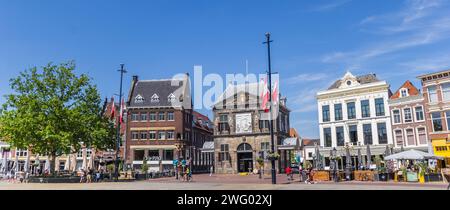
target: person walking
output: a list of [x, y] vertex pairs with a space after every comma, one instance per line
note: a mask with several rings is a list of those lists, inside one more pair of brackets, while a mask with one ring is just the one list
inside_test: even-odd
[[187, 173], [186, 171], [187, 175], [187, 181], [190, 182], [192, 181], [192, 171], [189, 166], [188, 168], [187, 166]]
[[214, 169], [212, 165], [210, 167], [210, 172], [209, 176], [211, 177]]
[[291, 173], [292, 175], [292, 170], [288, 165], [285, 170], [287, 176], [287, 180], [290, 181], [292, 180]]

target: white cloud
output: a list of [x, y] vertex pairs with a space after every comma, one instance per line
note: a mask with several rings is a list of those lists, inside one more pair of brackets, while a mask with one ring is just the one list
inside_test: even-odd
[[[450, 18], [445, 14], [441, 12], [443, 4], [442, 1], [436, 0], [425, 1], [421, 0], [411, 0], [406, 2], [406, 6], [396, 13], [374, 16], [370, 16], [364, 19], [360, 23], [362, 28], [371, 23], [372, 28], [370, 29], [380, 36], [378, 42], [367, 45], [361, 48], [346, 52], [334, 52], [326, 54], [322, 58], [322, 62], [327, 63], [344, 63], [353, 66], [358, 66], [370, 59], [407, 49], [436, 43], [450, 37]], [[376, 22], [379, 25], [372, 26]]]
[[329, 11], [344, 5], [350, 2], [352, 0], [334, 0], [329, 3], [316, 6], [313, 9], [312, 7], [312, 11], [318, 12]]
[[328, 75], [324, 73], [303, 73], [305, 74], [300, 74], [298, 75], [285, 80], [286, 83], [289, 84], [296, 84], [308, 82], [318, 81], [323, 80], [328, 78]]

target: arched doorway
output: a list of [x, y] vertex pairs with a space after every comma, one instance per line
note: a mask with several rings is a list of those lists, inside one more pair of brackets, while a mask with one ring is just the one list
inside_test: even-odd
[[253, 171], [253, 153], [251, 145], [246, 143], [243, 143], [239, 145], [237, 149], [237, 159], [238, 163], [237, 164], [239, 173], [244, 172], [249, 172]]

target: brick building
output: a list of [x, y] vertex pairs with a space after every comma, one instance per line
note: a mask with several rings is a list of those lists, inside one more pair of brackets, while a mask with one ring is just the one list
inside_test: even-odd
[[390, 98], [388, 102], [391, 114], [392, 126], [392, 131], [394, 140], [394, 144], [397, 150], [402, 149], [400, 148], [421, 150], [427, 152], [428, 150], [428, 135], [424, 112], [424, 99], [421, 93], [410, 81], [406, 81]]
[[424, 100], [425, 112], [425, 118], [429, 135], [431, 142], [432, 150], [435, 155], [444, 157], [446, 159], [441, 163], [450, 166], [450, 70], [442, 71], [418, 76], [417, 78], [421, 80]]

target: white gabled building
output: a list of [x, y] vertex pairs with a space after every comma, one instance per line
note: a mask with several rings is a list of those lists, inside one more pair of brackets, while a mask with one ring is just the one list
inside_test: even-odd
[[370, 152], [372, 156], [372, 164], [376, 155], [384, 155], [387, 149], [387, 146], [392, 147], [393, 143], [391, 128], [391, 121], [388, 101], [391, 94], [389, 86], [386, 81], [380, 81], [375, 74], [371, 74], [360, 76], [355, 76], [348, 72], [343, 77], [335, 82], [326, 90], [317, 93], [320, 134], [320, 152], [324, 166], [329, 166], [330, 149], [336, 148], [338, 156], [342, 156], [339, 167], [345, 166], [345, 146], [349, 146], [352, 159], [353, 166], [358, 167], [358, 149], [361, 153], [363, 166], [365, 166], [367, 146], [365, 145], [370, 145]]

